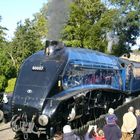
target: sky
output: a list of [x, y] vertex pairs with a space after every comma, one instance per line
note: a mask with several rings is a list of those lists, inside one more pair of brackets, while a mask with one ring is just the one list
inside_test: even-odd
[[6, 27], [9, 31], [5, 32], [8, 34], [7, 39], [11, 39], [13, 36], [15, 30], [17, 26], [17, 22], [21, 21], [25, 22], [23, 21], [28, 18], [32, 19], [33, 18], [33, 14], [37, 13], [38, 12], [39, 12], [42, 7], [44, 3], [47, 3], [47, 0], [0, 0], [0, 15], [2, 18], [1, 22], [0, 23], [1, 26]]

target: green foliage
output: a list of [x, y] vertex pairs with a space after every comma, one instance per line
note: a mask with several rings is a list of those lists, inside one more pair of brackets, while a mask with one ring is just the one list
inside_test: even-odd
[[86, 0], [88, 1], [82, 0], [75, 0], [75, 1], [71, 6], [71, 11], [68, 23], [65, 27], [63, 33], [62, 31], [63, 37], [63, 39], [66, 44], [70, 46], [75, 46], [88, 48], [105, 52], [107, 45], [106, 36], [105, 36], [107, 31], [108, 31], [112, 28], [114, 19], [117, 13], [117, 10], [113, 10], [113, 9], [110, 10], [106, 9], [105, 5], [99, 0]]
[[40, 36], [41, 39], [46, 39], [48, 31], [47, 24], [47, 19], [46, 14], [47, 16], [48, 5], [46, 4], [45, 3], [38, 14], [37, 12], [34, 16], [34, 25], [36, 29], [36, 30]]
[[47, 20], [43, 15], [42, 13], [37, 13], [35, 16], [34, 26], [36, 30], [36, 31], [39, 35], [41, 39], [45, 39], [47, 35], [48, 30], [47, 27]]
[[[0, 46], [3, 46], [5, 44], [6, 40], [5, 39], [5, 34], [6, 36], [5, 32], [7, 29], [8, 28], [2, 27], [0, 24]], [[1, 15], [0, 17], [0, 23], [1, 21]]]
[[0, 69], [0, 73], [6, 77], [8, 79], [16, 76], [17, 73], [16, 68], [13, 64], [9, 56], [8, 51], [9, 51], [7, 46], [9, 45], [7, 44], [6, 42], [4, 46], [0, 48], [0, 67], [1, 65]]
[[3, 92], [5, 88], [7, 84], [7, 82], [6, 77], [4, 75], [0, 75], [0, 93], [2, 90]]
[[13, 92], [16, 80], [16, 78], [11, 78], [13, 79], [8, 80], [8, 85], [5, 90], [6, 93], [10, 93]]
[[0, 27], [0, 75], [1, 73], [0, 78], [0, 91], [4, 91], [5, 87], [6, 87], [7, 81], [8, 79], [16, 76], [16, 70], [11, 61], [9, 58], [7, 51], [8, 53], [8, 43], [5, 38], [5, 31], [7, 29], [1, 26]]

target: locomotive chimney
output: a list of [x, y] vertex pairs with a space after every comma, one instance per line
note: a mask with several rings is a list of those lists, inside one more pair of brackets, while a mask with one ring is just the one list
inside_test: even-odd
[[53, 40], [47, 40], [45, 46], [45, 54], [49, 55], [53, 54], [58, 51], [64, 48], [64, 46], [65, 46], [63, 42], [61, 42]]

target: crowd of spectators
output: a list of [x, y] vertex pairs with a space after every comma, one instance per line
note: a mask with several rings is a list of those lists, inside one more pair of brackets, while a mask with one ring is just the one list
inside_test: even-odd
[[108, 114], [106, 114], [105, 119], [106, 124], [102, 127], [104, 128], [98, 128], [97, 125], [89, 125], [89, 126], [84, 136], [79, 136], [74, 133], [70, 125], [65, 125], [63, 128], [63, 133], [61, 133], [60, 132], [59, 137], [56, 135], [54, 136], [54, 140], [140, 140], [140, 109], [133, 110], [135, 109], [132, 106], [128, 108], [128, 112], [126, 112], [123, 116], [123, 121], [122, 126], [120, 126], [116, 123], [118, 123], [118, 119], [116, 115], [114, 114], [114, 110], [115, 109], [111, 108], [108, 110]]

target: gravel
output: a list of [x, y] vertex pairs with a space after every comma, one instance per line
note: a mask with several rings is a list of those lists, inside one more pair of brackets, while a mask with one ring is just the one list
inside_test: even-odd
[[4, 124], [5, 123], [1, 123], [0, 126], [0, 139], [3, 140], [14, 140], [14, 139], [15, 134], [10, 127], [10, 123]]

